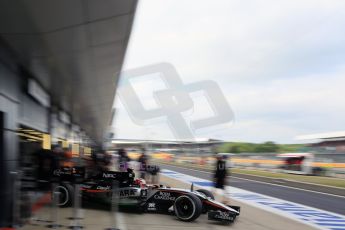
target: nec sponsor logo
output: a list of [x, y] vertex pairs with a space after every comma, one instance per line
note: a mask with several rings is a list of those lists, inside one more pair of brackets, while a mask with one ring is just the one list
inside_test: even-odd
[[115, 174], [107, 173], [103, 173], [103, 177], [106, 178], [111, 178], [116, 179], [117, 178]]

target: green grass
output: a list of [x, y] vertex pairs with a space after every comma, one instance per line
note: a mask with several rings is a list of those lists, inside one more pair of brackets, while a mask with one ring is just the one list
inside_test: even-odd
[[[310, 183], [322, 185], [327, 186], [332, 186], [345, 189], [345, 179], [334, 178], [330, 177], [311, 176], [297, 175], [293, 174], [279, 173], [271, 172], [260, 170], [256, 170], [242, 169], [235, 168], [231, 169], [232, 174], [233, 173], [241, 174], [258, 176], [274, 178], [275, 179], [283, 179], [300, 182]], [[173, 163], [169, 162], [169, 163], [160, 161], [162, 162], [161, 163], [185, 167], [202, 170], [211, 171], [212, 171], [212, 167], [208, 166], [201, 166], [184, 163]]]
[[269, 141], [268, 142], [260, 143], [237, 142], [227, 142], [220, 146], [218, 149], [219, 152], [236, 153], [272, 153], [293, 152], [297, 152], [301, 151], [307, 147], [306, 145], [302, 144], [277, 144], [273, 142]]

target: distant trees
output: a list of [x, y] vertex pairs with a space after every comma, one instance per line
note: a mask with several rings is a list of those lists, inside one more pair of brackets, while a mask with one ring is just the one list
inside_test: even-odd
[[267, 141], [267, 142], [256, 144], [257, 143], [237, 142], [231, 142], [225, 143], [221, 146], [218, 148], [218, 152], [237, 153], [263, 153], [284, 152], [295, 152], [304, 147], [304, 145], [296, 144], [277, 144], [271, 141]]
[[267, 141], [269, 142], [265, 142], [261, 144], [259, 144], [254, 148], [255, 152], [277, 152], [279, 150], [279, 146], [273, 142], [271, 141]]

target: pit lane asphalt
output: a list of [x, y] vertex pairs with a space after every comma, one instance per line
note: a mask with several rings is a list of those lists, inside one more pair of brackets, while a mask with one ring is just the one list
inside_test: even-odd
[[[111, 213], [109, 205], [102, 204], [96, 201], [84, 202], [80, 211], [82, 219], [74, 220], [69, 219], [74, 213], [72, 207], [53, 209], [49, 203], [34, 212], [34, 217], [30, 222], [23, 226], [20, 230], [41, 230], [46, 229], [47, 222], [41, 221], [36, 221], [37, 219], [44, 220], [52, 220], [51, 214], [55, 212], [55, 216], [59, 224], [64, 226], [59, 229], [64, 229], [73, 224], [79, 224], [85, 228], [83, 229], [102, 230], [111, 227], [115, 227], [122, 230], [178, 230], [244, 230], [281, 230], [284, 225], [284, 229], [305, 230], [314, 230], [315, 228], [304, 223], [264, 210], [233, 200], [230, 203], [241, 206], [241, 213], [234, 223], [229, 225], [221, 222], [208, 220], [207, 215], [202, 215], [193, 222], [188, 222], [180, 221], [173, 215], [150, 213], [142, 213], [134, 209], [129, 209], [123, 212]], [[190, 185], [175, 179], [161, 175], [160, 182], [164, 184], [168, 184], [173, 187], [189, 189]], [[217, 200], [221, 199], [219, 195], [215, 194]]]
[[[250, 191], [262, 194], [297, 203], [312, 207], [319, 208], [319, 209], [329, 211], [340, 214], [345, 215], [345, 197], [330, 195], [332, 194], [319, 193], [282, 186], [250, 180], [237, 177], [232, 179], [231, 176], [228, 179], [228, 185]], [[190, 169], [178, 166], [159, 164], [162, 169], [166, 169], [171, 170], [192, 176], [208, 180], [212, 180], [212, 175], [210, 172], [198, 170]]]

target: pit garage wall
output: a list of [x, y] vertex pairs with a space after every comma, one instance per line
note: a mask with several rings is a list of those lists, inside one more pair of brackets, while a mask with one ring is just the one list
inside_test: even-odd
[[17, 126], [19, 102], [20, 100], [20, 80], [18, 72], [19, 68], [16, 65], [13, 58], [3, 44], [0, 43], [0, 111], [2, 114], [2, 130], [0, 131], [2, 134], [2, 143], [0, 155], [0, 168], [1, 172], [0, 177], [0, 203], [2, 207], [0, 210], [0, 227], [8, 226], [11, 219], [12, 196], [13, 192], [12, 190], [13, 186], [11, 179], [10, 172], [16, 170], [18, 146], [17, 136], [15, 132]]
[[13, 176], [9, 173], [17, 170], [18, 159], [20, 155], [19, 150], [19, 143], [16, 131], [20, 124], [28, 124], [33, 128], [46, 132], [48, 131], [48, 110], [40, 105], [32, 98], [26, 94], [26, 79], [25, 72], [14, 55], [0, 39], [0, 114], [1, 112], [0, 134], [0, 203], [2, 207], [0, 210], [0, 228], [9, 226], [12, 220], [13, 182]]

